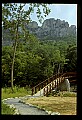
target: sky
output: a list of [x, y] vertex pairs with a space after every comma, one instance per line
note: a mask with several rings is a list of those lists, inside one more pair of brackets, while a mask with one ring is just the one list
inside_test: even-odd
[[[51, 13], [46, 17], [44, 17], [44, 21], [46, 19], [52, 18], [57, 19], [64, 20], [69, 23], [69, 27], [71, 25], [76, 25], [77, 28], [77, 4], [51, 4], [49, 5], [48, 3], [48, 7], [51, 9]], [[40, 27], [41, 25], [38, 20], [35, 11], [31, 16], [31, 18], [32, 20], [37, 22]], [[42, 10], [41, 6], [40, 9]]]
[[[48, 4], [48, 6], [51, 10], [50, 14], [48, 16], [44, 17], [44, 20], [42, 22], [47, 19], [52, 18], [54, 18], [56, 20], [57, 19], [64, 20], [69, 23], [69, 26], [74, 25], [76, 25], [76, 29], [77, 27], [77, 4]], [[41, 25], [37, 17], [36, 12], [36, 8], [35, 7], [35, 12], [33, 13], [32, 13], [31, 17], [32, 21], [36, 21], [38, 24], [38, 26], [41, 26], [42, 24]], [[24, 9], [27, 10], [28, 10], [29, 6], [29, 4], [27, 4]], [[40, 7], [41, 12], [42, 11], [42, 7]]]

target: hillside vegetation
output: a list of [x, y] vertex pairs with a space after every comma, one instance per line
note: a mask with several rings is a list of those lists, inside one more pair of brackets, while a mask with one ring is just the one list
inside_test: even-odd
[[[17, 47], [15, 62], [14, 69], [14, 85], [18, 85], [23, 86], [30, 85], [31, 87], [37, 84], [42, 81], [51, 76], [59, 71], [60, 72], [72, 71], [76, 71], [77, 63], [77, 49], [76, 38], [72, 37], [63, 38], [59, 40], [55, 41], [56, 40], [52, 41], [47, 40], [43, 41], [38, 40], [35, 36], [31, 35], [30, 36], [30, 37], [26, 43], [24, 42], [19, 43]], [[12, 60], [13, 50], [12, 46], [3, 46], [2, 49], [2, 85], [5, 86], [5, 85], [10, 86], [10, 82], [11, 64]]]

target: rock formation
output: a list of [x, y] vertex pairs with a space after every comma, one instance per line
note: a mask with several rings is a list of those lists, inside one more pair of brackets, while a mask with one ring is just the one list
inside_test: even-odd
[[76, 26], [75, 25], [71, 25], [70, 28], [68, 22], [63, 21], [65, 20], [61, 21], [60, 19], [55, 20], [54, 18], [49, 18], [51, 19], [46, 19], [43, 23], [41, 27], [39, 26], [38, 26], [37, 22], [34, 21], [30, 23], [27, 25], [26, 24], [26, 28], [30, 31], [29, 32], [37, 36], [38, 38], [43, 39], [50, 37], [50, 38], [61, 37], [65, 37], [69, 35], [73, 35], [72, 36], [74, 35], [75, 37], [76, 33]]
[[[75, 25], [71, 25], [70, 28], [68, 22], [65, 22], [65, 20], [61, 21], [60, 19], [55, 20], [54, 18], [49, 18], [51, 19], [47, 19], [43, 22], [41, 27], [37, 25], [39, 24], [38, 23], [34, 21], [30, 22], [29, 24], [25, 23], [25, 26], [28, 31], [29, 29], [29, 32], [33, 34], [41, 40], [43, 39], [54, 40], [57, 38], [71, 36], [76, 36], [76, 27]], [[3, 29], [3, 32], [2, 39], [3, 37], [2, 41], [2, 45], [7, 43], [9, 44], [11, 40], [10, 39], [10, 34], [8, 30], [6, 30], [4, 31]], [[22, 28], [20, 27], [19, 26], [19, 31], [22, 32]]]

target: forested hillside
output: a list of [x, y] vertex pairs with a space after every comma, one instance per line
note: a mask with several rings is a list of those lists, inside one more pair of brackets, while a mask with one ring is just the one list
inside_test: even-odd
[[[14, 68], [14, 84], [20, 85], [22, 86], [29, 85], [33, 86], [49, 77], [58, 72], [75, 71], [76, 71], [77, 61], [77, 51], [76, 38], [72, 37], [62, 38], [61, 40], [53, 41], [46, 40], [44, 41], [40, 41], [35, 37], [32, 35], [30, 35], [28, 42], [20, 43], [19, 43], [17, 47], [15, 63]], [[3, 46], [2, 49], [2, 73], [3, 87], [6, 83], [6, 85], [10, 86], [11, 66], [13, 51], [12, 46]]]
[[[17, 3], [5, 3], [3, 4], [2, 13], [3, 13], [2, 16], [3, 25], [2, 32], [2, 44], [4, 40], [5, 45], [2, 46], [2, 63], [1, 61], [2, 67], [2, 86], [8, 85], [6, 86], [11, 86], [13, 92], [13, 85], [17, 85], [24, 86], [29, 85], [32, 87], [49, 77], [56, 73], [61, 72], [72, 71], [76, 71], [77, 63], [77, 40], [76, 35], [74, 36], [71, 35], [62, 37], [60, 38], [59, 36], [56, 40], [56, 37], [53, 37], [53, 40], [48, 37], [48, 36], [44, 39], [38, 39], [38, 37], [33, 35], [33, 33], [29, 33], [28, 29], [26, 29], [24, 24], [27, 20], [27, 18], [29, 18], [28, 23], [30, 22], [30, 15], [33, 11], [36, 6], [37, 9], [37, 13], [36, 13], [39, 17], [41, 21], [41, 17], [42, 19], [39, 7], [41, 5], [37, 4], [30, 4], [29, 10], [28, 11], [24, 11], [24, 9], [23, 9], [25, 5], [20, 3], [18, 7]], [[44, 10], [43, 11], [45, 15], [48, 15], [50, 11], [47, 7], [46, 4], [41, 4]], [[19, 28], [21, 27], [23, 31], [21, 33], [19, 29]], [[62, 31], [63, 34], [63, 30], [65, 31], [66, 30], [64, 28]], [[9, 18], [10, 16], [10, 20]]]

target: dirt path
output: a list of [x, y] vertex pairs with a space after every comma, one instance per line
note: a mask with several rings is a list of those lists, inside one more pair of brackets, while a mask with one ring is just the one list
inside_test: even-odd
[[13, 104], [14, 105], [16, 109], [18, 109], [20, 114], [23, 115], [47, 115], [49, 114], [44, 111], [35, 107], [27, 105], [28, 104], [24, 104], [19, 102], [20, 100], [20, 98], [10, 98], [12, 99], [8, 99], [4, 101], [6, 103], [10, 105]]

